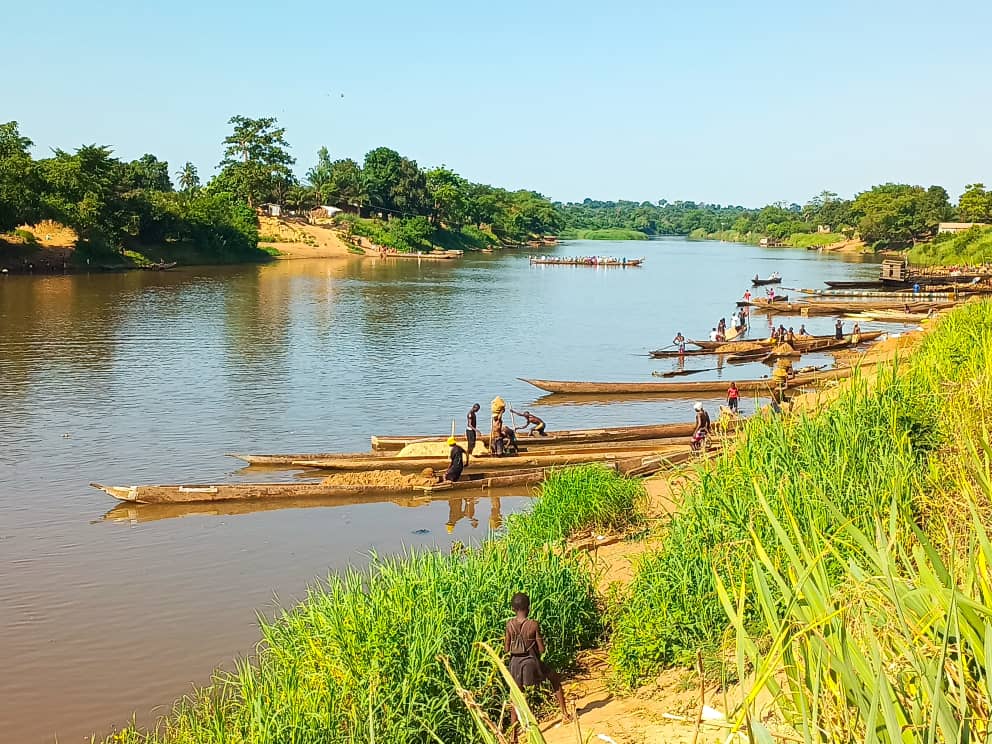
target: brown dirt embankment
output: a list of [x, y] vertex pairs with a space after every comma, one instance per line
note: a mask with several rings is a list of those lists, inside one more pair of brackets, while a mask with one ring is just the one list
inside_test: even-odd
[[[56, 273], [70, 270], [73, 256], [78, 238], [75, 231], [51, 220], [46, 220], [34, 225], [20, 225], [15, 231], [0, 235], [0, 269], [5, 269], [12, 273], [30, 272], [47, 273]], [[18, 232], [29, 233], [33, 238], [17, 234]]]
[[259, 222], [260, 247], [274, 249], [279, 252], [278, 259], [322, 258], [343, 257], [353, 255], [339, 231], [328, 226], [307, 223], [301, 220], [288, 220], [260, 215]]

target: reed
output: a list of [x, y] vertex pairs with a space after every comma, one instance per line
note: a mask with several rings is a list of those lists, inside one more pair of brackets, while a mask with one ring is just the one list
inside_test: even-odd
[[[992, 362], [992, 302], [968, 303], [942, 320], [911, 357], [871, 375], [854, 378], [849, 389], [825, 410], [793, 420], [761, 419], [746, 425], [739, 445], [699, 471], [695, 484], [686, 489], [683, 505], [667, 529], [661, 548], [643, 559], [628, 593], [610, 612], [614, 632], [609, 655], [620, 680], [631, 685], [669, 664], [689, 664], [699, 648], [715, 654], [728, 642], [729, 619], [716, 591], [719, 582], [732, 586], [753, 569], [756, 557], [751, 543], [760, 541], [776, 567], [785, 557], [785, 548], [778, 544], [772, 521], [760, 506], [757, 493], [767, 494], [770, 512], [779, 519], [792, 518], [806, 530], [829, 536], [848, 523], [867, 532], [895, 506], [904, 533], [919, 522], [938, 545], [948, 546], [947, 532], [968, 530], [968, 508], [942, 485], [954, 481], [943, 464], [946, 451], [962, 446], [962, 432], [992, 429], [987, 406], [975, 405], [975, 400], [989, 401], [988, 370]], [[842, 571], [845, 549], [857, 550], [846, 542], [827, 566], [835, 577]], [[756, 607], [745, 608], [748, 621], [760, 621]], [[988, 500], [978, 505], [992, 514]]]
[[[233, 742], [272, 743], [476, 741], [477, 729], [469, 709], [463, 704], [439, 657], [446, 659], [480, 710], [496, 718], [508, 693], [478, 643], [500, 647], [513, 593], [524, 590], [532, 597], [532, 614], [541, 624], [549, 643], [548, 662], [562, 668], [571, 664], [578, 649], [591, 645], [602, 632], [588, 561], [562, 548], [548, 550], [546, 543], [558, 543], [575, 530], [625, 523], [631, 517], [613, 513], [631, 508], [641, 490], [605, 468], [576, 468], [556, 472], [530, 513], [510, 518], [505, 533], [463, 553], [411, 552], [396, 558], [375, 558], [367, 570], [347, 572], [311, 588], [306, 599], [271, 622], [260, 620], [262, 636], [253, 660], [239, 663], [233, 673], [217, 672], [212, 684], [179, 701], [172, 712], [150, 733], [127, 728], [106, 741], [180, 744]], [[566, 517], [566, 505], [575, 509], [575, 516]]]

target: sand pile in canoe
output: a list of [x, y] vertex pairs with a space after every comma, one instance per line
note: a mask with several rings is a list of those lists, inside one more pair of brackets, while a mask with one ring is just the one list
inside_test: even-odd
[[400, 489], [407, 489], [428, 484], [431, 480], [420, 474], [407, 474], [397, 470], [374, 470], [372, 471], [350, 472], [336, 473], [325, 478], [320, 482], [326, 486], [365, 486], [386, 487]]
[[718, 353], [729, 353], [734, 354], [760, 350], [768, 347], [764, 344], [749, 342], [733, 342], [719, 346], [714, 350]]
[[798, 355], [795, 349], [788, 343], [783, 342], [778, 345], [772, 350], [771, 354], [775, 356], [794, 356]]
[[[447, 458], [450, 453], [450, 447], [444, 442], [416, 442], [407, 445], [396, 454], [397, 457], [432, 457]], [[474, 450], [473, 455], [484, 455], [488, 454], [488, 450], [482, 441], [477, 440]], [[462, 448], [467, 450], [467, 443], [463, 438], [457, 442]]]

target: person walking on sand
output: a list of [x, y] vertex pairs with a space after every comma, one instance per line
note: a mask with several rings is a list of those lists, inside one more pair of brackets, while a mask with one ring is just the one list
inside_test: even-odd
[[467, 417], [466, 435], [467, 445], [467, 452], [469, 455], [473, 454], [477, 438], [481, 436], [477, 426], [477, 414], [481, 408], [480, 404], [475, 403], [468, 412]]
[[[550, 683], [561, 712], [563, 723], [570, 721], [571, 717], [567, 708], [560, 676], [541, 659], [546, 649], [546, 645], [537, 622], [529, 617], [530, 603], [528, 595], [518, 592], [512, 596], [511, 604], [515, 617], [506, 622], [504, 638], [504, 652], [510, 655], [509, 668], [510, 674], [518, 688], [522, 691], [526, 688], [538, 685], [545, 681]], [[518, 739], [518, 717], [516, 709], [511, 706], [510, 718], [511, 740], [515, 743]]]
[[707, 412], [704, 410], [702, 402], [696, 402], [694, 408], [696, 415], [695, 427], [690, 442], [690, 446], [693, 451], [699, 451], [704, 445], [710, 426], [710, 418]]

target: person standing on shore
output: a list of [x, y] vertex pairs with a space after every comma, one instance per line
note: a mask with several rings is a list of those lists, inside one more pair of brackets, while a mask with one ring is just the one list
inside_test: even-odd
[[711, 424], [709, 414], [704, 410], [702, 402], [696, 402], [694, 406], [696, 417], [695, 428], [690, 441], [690, 446], [693, 451], [699, 451], [704, 445]]
[[735, 413], [738, 413], [740, 393], [735, 381], [731, 383], [727, 393], [728, 408]]
[[466, 437], [467, 443], [467, 452], [469, 455], [473, 454], [475, 445], [478, 437], [481, 436], [477, 426], [477, 413], [481, 408], [480, 404], [475, 403], [468, 412], [467, 417]]
[[[541, 659], [546, 649], [545, 642], [541, 634], [539, 624], [529, 617], [530, 601], [528, 595], [523, 593], [517, 593], [512, 596], [511, 606], [516, 616], [506, 623], [504, 637], [504, 652], [510, 655], [509, 671], [516, 685], [521, 691], [546, 681], [550, 683], [561, 712], [563, 724], [571, 720], [566, 703], [560, 676]], [[511, 734], [511, 741], [518, 742], [518, 717], [516, 709], [511, 706], [510, 718]]]

